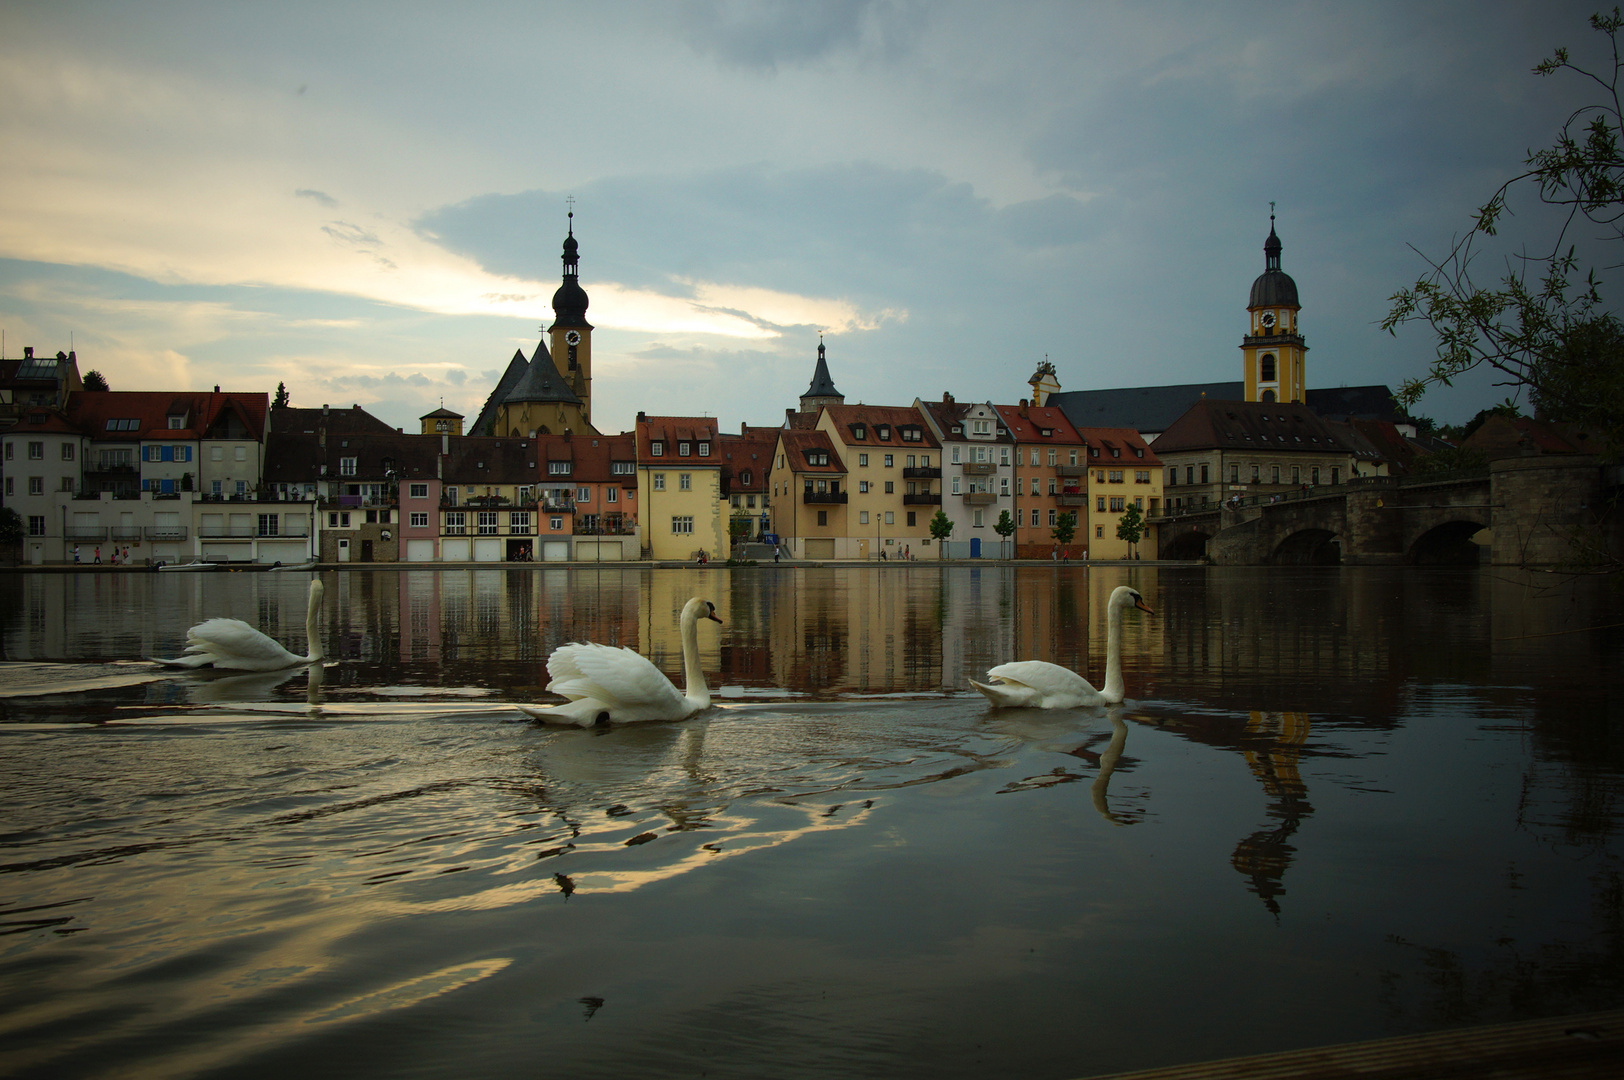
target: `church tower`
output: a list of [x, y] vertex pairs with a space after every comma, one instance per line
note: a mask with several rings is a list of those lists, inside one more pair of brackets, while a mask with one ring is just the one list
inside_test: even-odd
[[800, 412], [805, 413], [816, 414], [823, 405], [840, 405], [844, 403], [844, 397], [833, 384], [826, 362], [825, 347], [820, 335], [820, 341], [817, 352], [817, 362], [812, 380], [807, 390], [800, 398]]
[[1275, 231], [1271, 204], [1271, 228], [1264, 247], [1266, 259], [1265, 271], [1252, 284], [1249, 301], [1250, 330], [1242, 342], [1245, 398], [1249, 401], [1300, 403], [1306, 400], [1306, 344], [1299, 332], [1298, 315], [1300, 308], [1295, 281], [1280, 269], [1281, 242]]
[[569, 232], [563, 244], [563, 279], [552, 300], [555, 320], [549, 331], [551, 342], [551, 358], [564, 384], [579, 401], [583, 418], [589, 427], [591, 420], [591, 338], [593, 327], [587, 321], [588, 296], [579, 284], [578, 243], [573, 234], [573, 209], [569, 213]]
[[1028, 381], [1033, 390], [1032, 405], [1040, 407], [1044, 406], [1049, 396], [1060, 391], [1061, 387], [1058, 380], [1055, 366], [1046, 356]]

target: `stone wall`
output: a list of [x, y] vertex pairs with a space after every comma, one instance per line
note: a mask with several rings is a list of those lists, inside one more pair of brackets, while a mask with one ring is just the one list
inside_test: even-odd
[[1495, 565], [1578, 566], [1601, 562], [1608, 554], [1610, 530], [1602, 491], [1602, 470], [1594, 457], [1548, 455], [1536, 457], [1502, 459], [1491, 464], [1491, 501], [1494, 505], [1492, 531], [1491, 560]]

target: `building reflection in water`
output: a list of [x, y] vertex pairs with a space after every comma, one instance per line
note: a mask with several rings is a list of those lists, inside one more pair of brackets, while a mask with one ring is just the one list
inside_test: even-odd
[[1281, 909], [1278, 898], [1286, 893], [1283, 880], [1297, 850], [1289, 841], [1306, 817], [1314, 813], [1298, 768], [1299, 756], [1311, 728], [1307, 712], [1266, 712], [1252, 711], [1246, 727], [1248, 742], [1242, 754], [1270, 801], [1265, 813], [1275, 824], [1253, 833], [1238, 844], [1232, 856], [1232, 866], [1248, 879], [1248, 888], [1257, 895], [1271, 913], [1278, 915]]

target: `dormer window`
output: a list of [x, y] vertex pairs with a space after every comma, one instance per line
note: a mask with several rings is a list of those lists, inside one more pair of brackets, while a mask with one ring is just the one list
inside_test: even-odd
[[741, 485], [747, 487], [751, 485], [752, 473], [748, 470], [744, 470], [741, 475]]
[[572, 474], [572, 462], [568, 461], [552, 461], [548, 463], [548, 474], [555, 476], [567, 476]]
[[971, 433], [974, 435], [991, 435], [991, 420], [978, 420], [971, 421]]
[[651, 456], [658, 457], [664, 454], [664, 442], [656, 440], [651, 442]]
[[1120, 449], [1115, 447], [1111, 448], [1111, 456], [1114, 458], [1120, 458]]
[[678, 443], [678, 452], [679, 456], [691, 456], [691, 443], [684, 441]]
[[702, 441], [698, 443], [698, 456], [703, 457], [708, 457], [710, 453], [710, 442]]
[[854, 440], [866, 440], [866, 426], [862, 424], [854, 424], [851, 429]]
[[953, 425], [950, 430], [952, 435], [962, 435], [963, 431], [962, 426], [958, 425]]
[[184, 423], [185, 419], [183, 415], [171, 415], [167, 417], [167, 428], [170, 430], [180, 430], [184, 428]]
[[888, 425], [877, 425], [876, 430], [879, 439], [888, 441], [890, 438], [891, 430]]
[[1140, 458], [1144, 458], [1144, 452], [1143, 448], [1136, 447], [1134, 450], [1135, 457]]

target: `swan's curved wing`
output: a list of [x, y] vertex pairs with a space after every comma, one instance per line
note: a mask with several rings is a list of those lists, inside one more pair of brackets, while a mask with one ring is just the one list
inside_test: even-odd
[[678, 714], [687, 702], [669, 679], [644, 657], [631, 649], [588, 643], [574, 643], [560, 646], [549, 656], [548, 669], [551, 681], [546, 689], [573, 700], [591, 698], [610, 706], [640, 709], [649, 707]]
[[1045, 698], [1072, 696], [1086, 698], [1098, 697], [1098, 691], [1084, 678], [1072, 670], [1045, 661], [1018, 661], [997, 666], [987, 671], [988, 678], [1031, 687]]
[[241, 620], [214, 617], [188, 630], [188, 653], [209, 654], [215, 667], [265, 670], [300, 663], [304, 659], [293, 654], [271, 638]]

